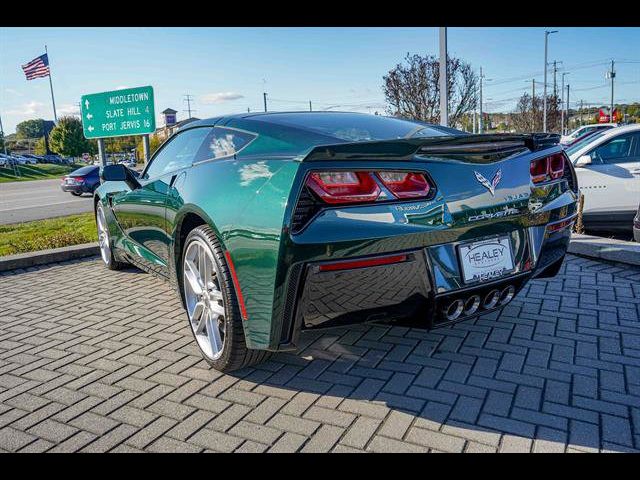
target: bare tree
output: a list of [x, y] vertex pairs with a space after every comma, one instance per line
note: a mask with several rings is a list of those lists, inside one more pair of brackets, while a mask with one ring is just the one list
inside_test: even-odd
[[[385, 99], [388, 104], [387, 113], [397, 116], [435, 123], [439, 121], [440, 114], [439, 59], [431, 55], [422, 56], [418, 54], [407, 54], [403, 63], [398, 64], [383, 77], [383, 88]], [[460, 123], [464, 115], [469, 113], [476, 107], [477, 101], [476, 95], [478, 84], [478, 77], [469, 64], [457, 58], [447, 57], [449, 77], [447, 83], [448, 93], [449, 119], [451, 125], [456, 125]]]
[[[515, 111], [511, 115], [511, 121], [514, 127], [517, 132], [538, 132], [542, 131], [543, 119], [543, 96], [532, 97], [526, 93], [519, 98]], [[556, 96], [550, 94], [547, 98], [547, 126], [549, 132], [559, 132], [560, 128], [560, 119], [561, 115], [560, 111], [561, 105], [561, 100]]]

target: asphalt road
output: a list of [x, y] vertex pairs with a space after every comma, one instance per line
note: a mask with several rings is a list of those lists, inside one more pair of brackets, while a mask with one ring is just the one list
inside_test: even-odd
[[64, 216], [92, 211], [92, 197], [88, 194], [78, 197], [73, 196], [69, 193], [63, 192], [60, 188], [60, 179], [51, 179], [20, 182], [0, 183], [0, 225]]

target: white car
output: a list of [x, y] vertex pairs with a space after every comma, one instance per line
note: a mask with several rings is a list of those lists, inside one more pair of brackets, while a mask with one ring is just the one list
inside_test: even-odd
[[619, 229], [617, 228], [630, 229], [633, 223], [633, 218], [640, 203], [640, 123], [610, 129], [597, 133], [569, 147], [565, 151], [576, 168], [579, 188], [584, 196], [583, 218], [585, 225], [592, 228]]
[[581, 136], [587, 133], [597, 130], [605, 130], [613, 128], [618, 125], [614, 123], [601, 123], [595, 124], [583, 125], [567, 135], [562, 135], [560, 141], [561, 144], [569, 144]]

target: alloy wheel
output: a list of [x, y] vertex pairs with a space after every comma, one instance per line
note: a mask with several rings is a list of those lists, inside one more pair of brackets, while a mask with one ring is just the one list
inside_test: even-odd
[[219, 358], [223, 352], [225, 329], [225, 305], [220, 286], [220, 272], [210, 247], [202, 240], [194, 239], [187, 247], [184, 257], [183, 264], [184, 292], [189, 322], [198, 343], [205, 356], [213, 360]]
[[110, 253], [109, 239], [107, 225], [103, 209], [100, 205], [97, 210], [97, 216], [98, 238], [101, 256], [105, 264], [109, 265], [110, 257]]

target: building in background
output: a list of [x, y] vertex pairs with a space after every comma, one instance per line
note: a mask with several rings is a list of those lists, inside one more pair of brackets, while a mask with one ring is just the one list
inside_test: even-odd
[[182, 126], [199, 119], [194, 117], [177, 122], [177, 111], [167, 107], [165, 110], [161, 112], [163, 119], [163, 126], [157, 128], [154, 134], [161, 142], [168, 138], [177, 130]]

